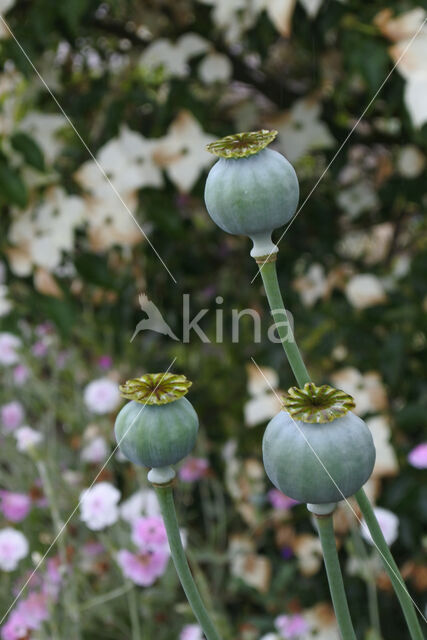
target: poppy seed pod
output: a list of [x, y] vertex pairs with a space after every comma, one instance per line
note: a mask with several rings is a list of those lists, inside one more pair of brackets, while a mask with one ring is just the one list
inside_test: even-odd
[[198, 418], [192, 404], [184, 397], [192, 383], [183, 376], [167, 373], [147, 374], [139, 378], [130, 380], [119, 388], [124, 397], [132, 400], [120, 410], [115, 423], [115, 437], [122, 453], [135, 464], [153, 468], [166, 467], [178, 462], [188, 455], [195, 445], [198, 429]]
[[231, 234], [249, 236], [253, 242], [252, 256], [256, 258], [277, 252], [277, 248], [271, 241], [272, 231], [288, 222], [293, 216], [297, 207], [299, 196], [299, 186], [295, 171], [290, 163], [278, 152], [264, 148], [277, 136], [277, 131], [262, 130], [228, 136], [207, 146], [208, 151], [220, 157], [210, 171], [205, 185], [205, 202], [209, 215], [220, 228]]
[[263, 459], [266, 472], [271, 481], [277, 488], [288, 496], [301, 502], [320, 504], [337, 502], [356, 493], [370, 477], [375, 463], [375, 449], [370, 431], [363, 420], [349, 410], [355, 406], [352, 398], [343, 392], [327, 386], [318, 387], [308, 382], [303, 389], [293, 388], [289, 390], [289, 397], [284, 400], [284, 409], [269, 422], [263, 440]]

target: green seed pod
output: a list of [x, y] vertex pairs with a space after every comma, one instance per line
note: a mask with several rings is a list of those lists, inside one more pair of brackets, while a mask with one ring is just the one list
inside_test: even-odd
[[221, 158], [210, 170], [205, 187], [205, 202], [209, 214], [216, 224], [226, 232], [236, 235], [248, 235], [254, 244], [251, 254], [255, 258], [277, 252], [277, 247], [271, 242], [271, 235], [273, 230], [287, 223], [293, 216], [297, 208], [299, 196], [299, 187], [296, 174], [291, 164], [278, 152], [264, 148], [277, 136], [277, 131], [260, 130], [255, 132], [243, 133], [229, 136], [208, 145], [207, 150]]
[[268, 425], [263, 438], [263, 458], [266, 472], [271, 481], [277, 488], [288, 496], [301, 502], [321, 504], [337, 502], [352, 495], [361, 488], [371, 475], [375, 460], [375, 449], [370, 431], [364, 421], [350, 411], [355, 406], [351, 396], [327, 386], [317, 387], [312, 383], [307, 383], [303, 389], [293, 388], [289, 390], [290, 397], [284, 400], [284, 410], [274, 417]]
[[195, 445], [198, 429], [198, 418], [192, 404], [184, 397], [192, 383], [183, 376], [167, 373], [147, 374], [139, 378], [130, 380], [120, 387], [122, 396], [132, 400], [121, 409], [115, 421], [115, 437], [121, 451], [129, 460], [138, 465], [155, 468], [168, 466], [178, 462], [188, 455]]

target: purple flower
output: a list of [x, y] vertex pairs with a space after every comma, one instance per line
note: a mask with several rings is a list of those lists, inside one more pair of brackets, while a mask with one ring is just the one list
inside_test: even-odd
[[13, 370], [13, 375], [14, 381], [17, 386], [20, 386], [25, 383], [28, 378], [30, 373], [29, 368], [22, 364], [18, 364]]
[[11, 432], [22, 424], [24, 417], [24, 411], [23, 407], [21, 403], [17, 401], [11, 401], [1, 407], [0, 412], [3, 425], [7, 433]]
[[16, 569], [20, 560], [24, 558], [29, 553], [29, 545], [27, 540], [21, 532], [9, 527], [0, 530], [0, 568], [4, 571], [12, 571]]
[[142, 517], [135, 520], [132, 526], [132, 540], [137, 547], [142, 551], [164, 551], [168, 552], [169, 546], [165, 527], [161, 516], [151, 516], [147, 517]]
[[179, 470], [179, 478], [184, 482], [193, 482], [198, 480], [206, 476], [209, 468], [209, 463], [207, 459], [205, 458], [188, 457], [184, 462]]
[[106, 414], [112, 412], [118, 405], [120, 401], [120, 395], [118, 385], [108, 378], [99, 378], [89, 383], [86, 387], [84, 393], [84, 400], [87, 407], [90, 411], [96, 414]]
[[169, 553], [161, 550], [136, 554], [124, 549], [117, 552], [117, 561], [122, 570], [124, 575], [136, 584], [140, 586], [151, 586], [155, 581], [159, 577], [165, 572], [169, 558]]
[[299, 502], [287, 496], [277, 489], [271, 489], [268, 493], [268, 498], [274, 509], [282, 511], [287, 511]]
[[309, 625], [302, 615], [298, 614], [293, 614], [291, 615], [282, 615], [276, 618], [275, 623], [276, 628], [285, 640], [297, 640], [309, 631], [310, 629]]
[[38, 340], [33, 344], [31, 349], [34, 356], [38, 358], [42, 358], [43, 357], [47, 354], [48, 348], [46, 343], [42, 340]]
[[19, 361], [19, 356], [17, 352], [21, 345], [21, 340], [15, 335], [8, 332], [4, 332], [0, 334], [0, 364], [7, 365], [17, 364]]
[[25, 494], [12, 492], [4, 490], [0, 490], [0, 509], [7, 520], [14, 523], [19, 522], [25, 519], [29, 512], [31, 507], [31, 500], [29, 496]]
[[408, 456], [408, 462], [414, 467], [419, 469], [423, 469], [427, 468], [427, 442], [423, 442], [425, 443], [421, 443], [411, 450]]
[[98, 358], [98, 366], [103, 370], [107, 370], [111, 368], [112, 364], [112, 360], [111, 356], [107, 355], [103, 355]]

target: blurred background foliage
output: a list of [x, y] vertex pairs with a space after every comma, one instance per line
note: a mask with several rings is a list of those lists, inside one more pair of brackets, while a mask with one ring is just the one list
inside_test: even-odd
[[[52, 474], [57, 479], [64, 519], [81, 489], [91, 483], [97, 467], [83, 466], [79, 454], [89, 423], [93, 422], [113, 450], [112, 416], [94, 419], [82, 402], [82, 388], [100, 374], [99, 358], [107, 354], [113, 361], [106, 375], [116, 381], [170, 366], [194, 380], [191, 396], [202, 422], [198, 455], [209, 459], [209, 476], [179, 490], [183, 519], [196, 559], [207, 575], [207, 591], [223, 617], [226, 637], [251, 640], [274, 630], [274, 618], [281, 613], [310, 609], [329, 599], [320, 561], [304, 569], [304, 556], [310, 557], [314, 531], [303, 507], [272, 514], [260, 461], [260, 444], [266, 420], [278, 410], [276, 399], [251, 364], [251, 357], [265, 370], [275, 389], [286, 389], [294, 383], [281, 349], [265, 337], [270, 320], [262, 287], [245, 238], [228, 236], [213, 225], [204, 208], [202, 188], [213, 158], [204, 150], [208, 141], [233, 132], [268, 127], [280, 132], [275, 147], [292, 161], [300, 179], [302, 209], [280, 242], [279, 276], [286, 303], [294, 315], [296, 335], [316, 383], [332, 382], [356, 396], [359, 413], [370, 420], [379, 453], [370, 496], [399, 517], [399, 536], [393, 547], [417, 603], [427, 583], [423, 554], [427, 503], [422, 471], [409, 465], [406, 455], [425, 438], [427, 407], [426, 365], [427, 257], [426, 209], [427, 93], [427, 2], [308, 0], [159, 0], [102, 2], [90, 0], [7, 0], [1, 3], [0, 148], [1, 265], [0, 306], [2, 331], [16, 334], [23, 341], [22, 359], [32, 376], [18, 391], [7, 366], [2, 366], [2, 403], [18, 398], [25, 405], [28, 424], [45, 432]], [[189, 616], [172, 570], [152, 587], [137, 590], [147, 638], [174, 639]], [[209, 309], [199, 324], [211, 341], [205, 344], [193, 333], [188, 345], [146, 330], [129, 342], [142, 313], [137, 300], [142, 291], [155, 303], [174, 332], [181, 338], [184, 294], [190, 294], [191, 315]], [[348, 593], [361, 639], [371, 637], [363, 576], [348, 565], [354, 556], [349, 519], [340, 513], [339, 537], [347, 569]], [[83, 615], [83, 638], [128, 638], [128, 611], [119, 597], [110, 604], [92, 608]], [[2, 485], [27, 492], [38, 479], [6, 437], [2, 446]], [[406, 638], [399, 609], [380, 568], [375, 568], [384, 638]], [[81, 579], [78, 587], [80, 602], [115, 586], [114, 568]], [[113, 460], [104, 473], [128, 497], [142, 481], [126, 464]], [[262, 342], [255, 343], [250, 317], [241, 322], [240, 342], [231, 341], [231, 310], [255, 309], [262, 315]], [[50, 520], [43, 510], [25, 523], [34, 550], [45, 552]], [[76, 554], [86, 534], [75, 523], [67, 536]], [[48, 326], [46, 354], [34, 351], [40, 325]], [[219, 308], [224, 314], [224, 342], [214, 341]], [[65, 470], [82, 474], [72, 489], [60, 479]], [[233, 544], [248, 556], [244, 567], [232, 562]], [[3, 583], [2, 608], [7, 609], [11, 595], [8, 575]], [[67, 363], [57, 369], [61, 353]], [[416, 41], [402, 54], [416, 32]]]

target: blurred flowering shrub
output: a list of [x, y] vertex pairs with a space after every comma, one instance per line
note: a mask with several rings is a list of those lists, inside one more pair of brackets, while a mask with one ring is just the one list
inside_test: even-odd
[[[1, 4], [0, 147], [1, 260], [0, 265], [0, 571], [1, 637], [5, 640], [48, 638], [144, 638], [200, 640], [202, 636], [180, 592], [158, 516], [158, 505], [142, 471], [135, 470], [114, 451], [111, 426], [121, 404], [117, 383], [146, 371], [165, 371], [176, 356], [175, 368], [194, 380], [192, 399], [202, 420], [198, 449], [179, 469], [178, 501], [184, 538], [191, 541], [190, 563], [208, 603], [214, 604], [226, 639], [337, 638], [317, 538], [304, 509], [270, 487], [259, 460], [263, 425], [278, 409], [277, 393], [291, 385], [291, 376], [279, 352], [265, 337], [255, 345], [250, 324], [243, 323], [239, 343], [217, 340], [216, 314], [223, 310], [226, 329], [231, 323], [230, 308], [259, 310], [259, 282], [247, 257], [247, 240], [221, 234], [206, 215], [202, 201], [204, 178], [213, 159], [203, 148], [216, 137], [241, 130], [272, 126], [280, 132], [275, 146], [297, 167], [303, 208], [280, 243], [279, 271], [286, 300], [297, 319], [296, 333], [315, 377], [352, 393], [376, 440], [377, 463], [367, 490], [377, 503], [385, 533], [418, 603], [426, 587], [425, 548], [426, 495], [420, 478], [425, 475], [427, 256], [426, 228], [427, 48], [426, 6], [422, 1], [400, 3], [291, 0], [207, 0], [95, 2], [91, 0], [38, 1], [10, 0]], [[366, 584], [376, 583], [384, 637], [405, 637], [400, 615], [374, 549], [356, 545], [351, 512], [340, 506], [334, 518], [360, 638], [373, 638], [365, 604]], [[184, 313], [182, 295], [190, 292], [192, 314], [208, 309], [201, 323], [210, 345], [193, 336], [188, 345], [146, 330], [129, 343], [141, 315], [137, 298], [145, 291], [178, 337]], [[251, 363], [251, 355], [264, 366], [262, 377]], [[397, 68], [376, 95], [394, 63]]]

